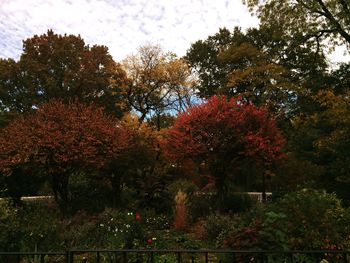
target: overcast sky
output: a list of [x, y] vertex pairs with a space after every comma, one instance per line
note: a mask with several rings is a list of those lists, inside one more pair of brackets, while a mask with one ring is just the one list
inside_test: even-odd
[[[239, 26], [244, 29], [258, 25], [258, 19], [250, 15], [246, 7], [242, 4], [242, 0], [0, 0], [0, 57], [18, 59], [22, 49], [22, 40], [31, 37], [35, 34], [39, 35], [46, 33], [48, 29], [53, 29], [55, 33], [80, 34], [87, 44], [106, 45], [115, 59], [119, 61], [129, 54], [136, 52], [138, 46], [150, 43], [161, 45], [165, 50], [174, 52], [180, 56], [184, 55], [191, 43], [218, 32], [220, 27], [231, 29], [235, 26]], [[344, 57], [344, 48], [339, 48], [331, 57], [332, 61], [349, 61], [349, 56]]]
[[148, 43], [160, 44], [165, 50], [174, 52], [181, 56], [185, 54], [191, 43], [215, 33], [222, 27], [232, 28], [237, 25], [245, 28], [258, 25], [258, 19], [250, 15], [241, 0], [99, 0], [0, 0], [0, 57], [18, 59], [22, 49], [22, 40], [30, 37], [36, 34], [40, 35], [51, 29], [60, 34], [80, 34], [86, 43], [106, 45], [115, 59], [119, 61], [129, 54], [136, 52], [138, 46]]

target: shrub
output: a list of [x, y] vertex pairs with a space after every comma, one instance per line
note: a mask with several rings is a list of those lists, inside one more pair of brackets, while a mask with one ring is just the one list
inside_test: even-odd
[[102, 229], [98, 227], [100, 223], [105, 221], [106, 215], [102, 213], [100, 214], [90, 214], [83, 210], [77, 212], [73, 215], [60, 220], [59, 227], [59, 233], [57, 238], [60, 240], [61, 249], [65, 250], [68, 249], [88, 249], [101, 248], [107, 245], [105, 232]]
[[215, 214], [211, 214], [205, 219], [204, 224], [205, 234], [204, 236], [208, 241], [213, 242], [217, 241], [218, 237], [222, 235], [226, 234], [232, 230], [234, 226], [234, 220], [236, 219], [231, 216], [227, 215]]
[[253, 203], [253, 202], [250, 196], [246, 193], [232, 193], [228, 194], [224, 201], [222, 205], [223, 211], [228, 212], [234, 213], [238, 213], [247, 211], [252, 207]]
[[21, 197], [31, 195], [36, 195], [40, 187], [46, 179], [36, 171], [34, 175], [33, 168], [30, 170], [19, 167], [13, 167], [11, 175], [5, 175], [0, 173], [0, 178], [2, 185], [3, 189], [0, 189], [1, 195], [5, 197], [10, 197], [15, 205], [19, 205]]
[[305, 189], [300, 191], [289, 193], [275, 203], [260, 207], [242, 217], [242, 223], [240, 227], [232, 231], [224, 237], [224, 243], [227, 247], [231, 247], [237, 249], [297, 249], [311, 250], [324, 249], [345, 249], [349, 248], [350, 227], [350, 210], [341, 206], [341, 202], [334, 194], [330, 194], [320, 191]]
[[59, 243], [57, 238], [58, 234], [60, 221], [59, 216], [58, 208], [47, 204], [37, 203], [27, 203], [25, 206], [18, 210], [18, 215], [20, 224], [21, 234], [21, 239], [18, 241], [21, 247], [21, 251], [47, 251], [55, 249], [59, 249]]
[[[134, 248], [145, 248], [149, 242], [148, 240], [152, 240], [153, 235], [152, 230], [153, 230], [150, 226], [154, 227], [157, 219], [154, 217], [147, 217], [145, 213], [128, 211], [106, 210], [105, 214], [104, 219], [99, 225], [99, 230], [105, 234], [107, 246], [113, 248], [125, 248], [129, 249]], [[159, 228], [163, 228], [161, 227], [158, 225]]]
[[174, 198], [180, 190], [186, 194], [188, 196], [192, 196], [198, 189], [197, 185], [190, 181], [182, 179], [180, 179], [175, 181], [168, 186], [168, 190], [173, 199]]
[[202, 218], [205, 218], [207, 215], [212, 213], [217, 210], [217, 205], [214, 194], [213, 193], [203, 192], [196, 192], [196, 193], [189, 197], [188, 202], [189, 216], [191, 221], [194, 222]]
[[18, 209], [13, 208], [9, 202], [5, 200], [1, 200], [0, 203], [0, 246], [1, 250], [8, 251], [16, 251], [20, 250], [19, 242], [21, 235], [20, 224], [18, 216]]
[[26, 206], [14, 208], [6, 201], [1, 201], [0, 208], [0, 246], [3, 250], [12, 251], [33, 251], [37, 250], [46, 251], [54, 249], [57, 244], [58, 226], [58, 215], [55, 209], [49, 209], [48, 207], [35, 204], [26, 204]]

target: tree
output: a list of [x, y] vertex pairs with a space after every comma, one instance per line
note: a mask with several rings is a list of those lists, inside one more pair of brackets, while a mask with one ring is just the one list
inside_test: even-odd
[[290, 43], [301, 42], [318, 52], [323, 52], [326, 47], [331, 43], [335, 45], [346, 44], [349, 48], [350, 40], [350, 31], [348, 26], [350, 22], [350, 3], [346, 0], [289, 0], [285, 1], [273, 0], [257, 1], [259, 0], [246, 0], [242, 2], [245, 2], [251, 10], [256, 12], [261, 22], [260, 26], [264, 28], [272, 27], [276, 28], [276, 24], [281, 30], [277, 31], [283, 34], [283, 38], [287, 39]]
[[[127, 114], [121, 119], [121, 124], [123, 128], [128, 134], [128, 144], [118, 158], [112, 162], [110, 167], [112, 176], [111, 181], [115, 193], [120, 193], [122, 182], [129, 187], [135, 187], [137, 192], [142, 192], [145, 188], [144, 186], [149, 180], [153, 173], [152, 169], [155, 169], [158, 153], [158, 143], [157, 132], [145, 122], [140, 124], [137, 115]], [[120, 201], [120, 196], [115, 195], [115, 201]]]
[[244, 103], [243, 101], [233, 98], [229, 100], [224, 96], [220, 97], [215, 96], [208, 99], [208, 101], [200, 105], [195, 106], [186, 112], [179, 114], [173, 126], [169, 129], [164, 144], [164, 148], [167, 155], [171, 159], [180, 163], [187, 160], [192, 160], [198, 165], [206, 165], [215, 183], [218, 193], [220, 202], [224, 200], [226, 193], [226, 188], [228, 176], [235, 173], [243, 163], [249, 161], [257, 167], [263, 167], [270, 164], [282, 156], [281, 151], [284, 141], [281, 132], [276, 126], [275, 120], [271, 118], [266, 109], [257, 107], [250, 103]]
[[127, 146], [128, 136], [117, 120], [109, 116], [100, 108], [94, 105], [87, 105], [76, 101], [66, 104], [60, 100], [54, 100], [41, 105], [39, 109], [32, 113], [21, 116], [13, 121], [5, 128], [0, 131], [0, 169], [10, 177], [13, 169], [19, 166], [25, 166], [38, 167], [50, 177], [55, 197], [62, 204], [63, 208], [67, 205], [69, 199], [68, 186], [70, 177], [74, 172], [88, 171], [92, 173], [97, 170], [108, 170], [111, 162], [118, 158], [121, 151]]
[[155, 116], [160, 116], [166, 112], [178, 112], [183, 111], [192, 105], [194, 93], [193, 84], [193, 80], [190, 69], [183, 59], [179, 59], [173, 54], [163, 52], [159, 46], [142, 46], [136, 55], [131, 55], [124, 60], [123, 65], [131, 82], [127, 93], [129, 102], [133, 109], [140, 114], [139, 122], [143, 122], [146, 118], [150, 119]]
[[263, 28], [257, 29], [251, 28], [244, 32], [237, 27], [231, 32], [224, 28], [214, 35], [193, 44], [186, 54], [186, 58], [198, 76], [199, 80], [197, 88], [201, 97], [207, 97], [217, 94], [221, 94], [233, 97], [240, 97], [249, 101], [253, 101], [256, 105], [264, 105], [282, 117], [289, 117], [297, 113], [301, 108], [308, 104], [303, 102], [309, 90], [316, 90], [322, 81], [326, 66], [325, 58], [321, 54], [316, 54], [303, 46], [303, 43], [292, 47], [276, 32], [275, 28]]
[[26, 112], [38, 107], [43, 103], [47, 102], [53, 98], [59, 98], [67, 103], [73, 97], [77, 97], [83, 102], [94, 102], [119, 117], [128, 109], [128, 106], [125, 94], [126, 88], [126, 75], [119, 64], [114, 61], [108, 51], [107, 47], [96, 45], [92, 46], [86, 45], [84, 41], [80, 36], [68, 35], [57, 35], [53, 31], [49, 30], [46, 34], [29, 38], [23, 42], [23, 52], [18, 62], [11, 59], [0, 59], [0, 109], [6, 112]]
[[312, 97], [319, 107], [318, 110], [308, 115], [302, 115], [292, 121], [295, 129], [293, 141], [293, 146], [302, 158], [311, 161], [315, 164], [324, 168], [324, 172], [319, 182], [320, 186], [325, 188], [330, 191], [335, 192], [347, 200], [350, 200], [350, 197], [347, 190], [350, 182], [350, 168], [349, 164], [350, 158], [350, 153], [349, 148], [350, 142], [349, 138], [350, 134], [349, 124], [350, 126], [350, 109], [349, 92], [345, 93], [337, 94], [331, 89], [321, 91], [316, 95]]

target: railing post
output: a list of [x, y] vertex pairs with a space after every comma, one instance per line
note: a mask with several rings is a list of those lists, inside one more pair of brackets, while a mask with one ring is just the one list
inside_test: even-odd
[[66, 260], [67, 263], [74, 263], [74, 257], [73, 253], [75, 252], [68, 250], [67, 250], [65, 254]]
[[258, 253], [260, 260], [261, 263], [264, 263], [264, 255], [261, 251], [259, 252]]
[[236, 262], [236, 255], [234, 251], [232, 254], [232, 261], [233, 263]]
[[291, 263], [293, 263], [293, 253], [290, 252], [289, 255]]
[[40, 262], [43, 263], [44, 263], [44, 254], [41, 254], [40, 257]]
[[208, 263], [208, 252], [205, 252], [205, 263]]
[[100, 261], [100, 253], [98, 250], [96, 253], [96, 263], [99, 263]]
[[128, 255], [126, 251], [124, 251], [123, 254], [123, 263], [127, 263], [128, 261]]
[[181, 263], [181, 252], [177, 252], [177, 262], [180, 263]]
[[345, 263], [349, 262], [347, 260], [347, 252], [345, 252], [344, 251], [343, 256], [344, 263]]

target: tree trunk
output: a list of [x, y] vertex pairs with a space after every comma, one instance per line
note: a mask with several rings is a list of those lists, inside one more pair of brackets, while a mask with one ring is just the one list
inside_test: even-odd
[[218, 168], [220, 169], [215, 169], [215, 171], [213, 174], [213, 175], [215, 179], [215, 183], [217, 191], [217, 206], [219, 211], [222, 212], [224, 211], [225, 207], [225, 202], [227, 195], [228, 189], [226, 183], [227, 185], [226, 179], [225, 168], [223, 167]]
[[64, 214], [68, 211], [69, 199], [69, 191], [68, 187], [69, 181], [69, 174], [61, 173], [63, 174], [53, 174], [52, 177], [52, 186], [55, 198], [55, 200], [58, 204], [62, 213]]
[[112, 173], [111, 180], [113, 195], [113, 206], [116, 207], [120, 205], [121, 205], [122, 201], [121, 191], [121, 177], [117, 175], [114, 173]]

